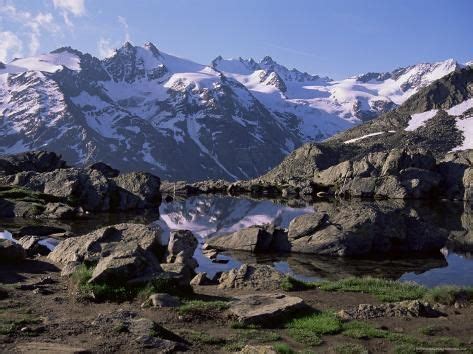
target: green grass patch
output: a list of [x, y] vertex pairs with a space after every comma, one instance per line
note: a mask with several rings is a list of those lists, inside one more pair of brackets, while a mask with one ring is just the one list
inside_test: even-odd
[[357, 344], [349, 343], [345, 343], [347, 344], [341, 344], [334, 347], [334, 352], [338, 354], [368, 354], [368, 350], [362, 346]]
[[427, 288], [424, 287], [417, 284], [399, 282], [390, 280], [367, 277], [362, 278], [351, 277], [336, 281], [324, 281], [318, 283], [320, 289], [326, 291], [334, 291], [355, 292], [371, 294], [378, 298], [379, 300], [387, 302], [393, 302], [398, 301], [420, 299], [427, 293]]
[[224, 301], [211, 301], [195, 300], [191, 300], [186, 302], [178, 308], [178, 313], [182, 315], [190, 316], [203, 317], [211, 317], [215, 314], [221, 313], [230, 307], [229, 303]]
[[207, 333], [199, 331], [189, 330], [184, 333], [184, 337], [191, 342], [196, 343], [198, 343], [208, 345], [222, 345], [227, 343], [227, 340], [225, 338], [217, 337], [211, 335]]
[[289, 347], [290, 346], [285, 343], [275, 343], [274, 345], [273, 343], [273, 348], [277, 353], [282, 354], [292, 354], [297, 353]]
[[34, 317], [29, 314], [23, 313], [10, 313], [8, 318], [4, 312], [0, 317], [0, 335], [11, 335], [15, 333], [20, 331], [21, 328], [31, 325], [40, 323], [40, 320]]
[[318, 345], [322, 343], [321, 336], [327, 334], [336, 334], [342, 331], [342, 322], [336, 315], [330, 312], [319, 312], [311, 315], [293, 319], [287, 325], [289, 335], [297, 341], [305, 345], [314, 346]]
[[473, 301], [473, 287], [467, 287], [447, 286], [449, 285], [432, 288], [428, 290], [428, 292], [424, 295], [424, 299], [429, 302], [434, 303], [439, 303], [447, 305], [451, 305], [460, 299], [467, 301]]
[[419, 328], [419, 333], [428, 336], [436, 336], [444, 330], [446, 328], [443, 326], [434, 325], [431, 325], [427, 326]]
[[280, 286], [282, 290], [287, 291], [301, 291], [306, 290], [313, 289], [317, 287], [317, 283], [309, 282], [305, 282], [294, 278], [290, 276], [285, 276], [281, 282]]

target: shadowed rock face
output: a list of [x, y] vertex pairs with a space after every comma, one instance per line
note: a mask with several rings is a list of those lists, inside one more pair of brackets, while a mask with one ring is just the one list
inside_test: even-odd
[[[447, 230], [433, 225], [421, 217], [413, 210], [403, 210], [380, 204], [348, 202], [337, 204], [329, 204], [319, 209], [317, 213], [297, 217], [290, 224], [287, 232], [281, 230], [278, 242], [274, 242], [273, 233], [264, 232], [268, 227], [259, 228], [254, 226], [226, 235], [220, 236], [208, 242], [209, 245], [219, 249], [245, 250], [253, 252], [267, 252], [288, 251], [292, 252], [336, 256], [359, 256], [387, 254], [432, 253], [437, 253], [446, 243], [448, 236]], [[286, 249], [280, 248], [281, 244], [287, 245]]]

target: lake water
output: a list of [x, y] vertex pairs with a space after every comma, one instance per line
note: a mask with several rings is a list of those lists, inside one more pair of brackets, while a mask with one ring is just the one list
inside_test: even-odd
[[[371, 276], [412, 281], [429, 286], [446, 284], [465, 285], [473, 285], [473, 212], [465, 210], [462, 203], [444, 202], [437, 202], [433, 205], [423, 202], [407, 202], [397, 200], [377, 202], [400, 210], [406, 209], [419, 215], [440, 227], [447, 229], [456, 241], [449, 241], [437, 255], [426, 257], [412, 256], [376, 259], [336, 257], [300, 254], [261, 254], [257, 255], [246, 252], [223, 252], [218, 257], [219, 263], [214, 263], [204, 256], [200, 248], [194, 253], [199, 263], [198, 271], [205, 271], [211, 276], [217, 272], [232, 269], [244, 263], [268, 264], [283, 272], [305, 280], [338, 279], [350, 276]], [[36, 223], [43, 226], [57, 226], [76, 234], [89, 232], [99, 227], [123, 222], [150, 223], [158, 223], [167, 230], [176, 229], [189, 229], [200, 239], [201, 245], [210, 237], [235, 231], [253, 225], [272, 223], [278, 226], [287, 227], [292, 219], [300, 215], [313, 212], [335, 201], [304, 202], [295, 200], [286, 202], [211, 195], [213, 196], [198, 196], [162, 204], [159, 211], [151, 210], [142, 213], [108, 214], [89, 215], [89, 218], [71, 222], [10, 219], [0, 220], [0, 233], [4, 230], [17, 231], [22, 227]]]
[[[223, 252], [218, 259], [228, 263], [213, 263], [202, 255], [201, 250], [197, 250], [195, 257], [199, 260], [199, 271], [205, 271], [212, 275], [219, 271], [225, 271], [245, 263], [269, 264], [281, 271], [305, 280], [338, 279], [350, 276], [372, 276], [418, 282], [427, 286], [434, 286], [444, 284], [473, 285], [473, 214], [465, 213], [463, 204], [448, 202], [436, 204], [434, 208], [429, 203], [396, 201], [384, 201], [381, 203], [392, 203], [394, 208], [413, 210], [424, 218], [446, 229], [461, 242], [450, 242], [435, 256], [423, 257], [419, 256], [375, 259], [358, 259], [299, 254], [273, 254], [257, 255], [246, 252]], [[235, 231], [248, 226], [269, 223], [286, 228], [294, 217], [311, 212], [327, 203], [327, 201], [312, 203], [294, 201], [289, 205], [269, 200], [259, 200], [221, 196], [198, 196], [184, 200], [165, 203], [160, 208], [161, 220], [171, 229], [189, 229], [204, 242], [206, 238]]]

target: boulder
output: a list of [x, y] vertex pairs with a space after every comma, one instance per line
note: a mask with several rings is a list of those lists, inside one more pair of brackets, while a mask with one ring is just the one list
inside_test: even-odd
[[120, 173], [120, 171], [111, 167], [108, 165], [102, 162], [97, 162], [87, 166], [87, 169], [100, 171], [104, 176], [108, 178], [112, 178], [117, 177]]
[[214, 284], [213, 280], [208, 278], [207, 273], [205, 272], [200, 272], [190, 281], [190, 285], [193, 286], [211, 285]]
[[62, 160], [61, 156], [54, 153], [55, 152], [37, 151], [32, 151], [13, 155], [5, 156], [0, 157], [0, 175], [10, 175], [25, 171], [44, 172], [48, 172], [66, 167], [66, 162]]
[[257, 225], [242, 229], [233, 233], [219, 236], [209, 239], [206, 243], [211, 247], [216, 249], [231, 250], [238, 250], [254, 252], [283, 251], [287, 251], [290, 249], [287, 240], [286, 231], [271, 224], [266, 224], [264, 225]]
[[166, 293], [155, 293], [157, 294], [152, 294], [147, 300], [147, 301], [142, 304], [142, 308], [143, 307], [151, 306], [156, 308], [169, 307], [176, 307], [180, 306], [181, 302], [180, 301], [177, 297], [170, 295]]
[[161, 243], [161, 233], [159, 229], [137, 224], [119, 224], [111, 226], [104, 227], [83, 236], [66, 239], [60, 243], [47, 258], [63, 267], [69, 263], [81, 263], [96, 264], [90, 282], [103, 283], [126, 283], [145, 277], [152, 277], [163, 272], [158, 259], [159, 250], [164, 247]]
[[223, 272], [220, 277], [218, 287], [222, 289], [244, 289], [246, 288], [256, 290], [276, 290], [280, 289], [280, 285], [284, 275], [268, 265], [250, 265], [244, 264], [237, 269], [233, 269], [227, 272]]
[[51, 219], [70, 219], [75, 217], [79, 214], [81, 214], [80, 208], [73, 207], [69, 205], [62, 203], [47, 203], [45, 209], [42, 214], [43, 217]]
[[15, 242], [11, 240], [4, 239], [0, 239], [0, 263], [17, 263], [22, 261], [26, 258], [26, 253], [22, 246]]
[[423, 303], [417, 300], [397, 302], [376, 305], [370, 304], [361, 304], [355, 307], [348, 309], [339, 311], [337, 314], [342, 320], [365, 320], [382, 317], [440, 317], [442, 314], [435, 310], [427, 303]]
[[26, 252], [29, 257], [32, 257], [38, 255], [47, 255], [50, 253], [50, 249], [46, 246], [44, 245], [39, 242], [43, 239], [42, 238], [38, 236], [24, 236], [18, 240], [18, 242], [23, 248]]
[[295, 218], [290, 222], [288, 230], [288, 239], [293, 240], [297, 239], [301, 237], [309, 235], [315, 232], [326, 220], [328, 216], [324, 213], [320, 212], [316, 212], [314, 213], [306, 214]]
[[149, 173], [141, 172], [130, 172], [121, 174], [113, 179], [116, 185], [121, 188], [119, 202], [119, 210], [136, 209], [140, 209], [154, 207], [158, 207], [161, 202], [160, 183], [160, 178]]
[[237, 296], [234, 301], [232, 301], [229, 309], [230, 313], [235, 317], [238, 322], [245, 324], [274, 324], [278, 320], [294, 312], [302, 309], [306, 306], [303, 300], [298, 297], [277, 293], [275, 294], [256, 294]]
[[311, 234], [291, 241], [291, 250], [295, 252], [342, 256], [360, 256], [374, 254], [437, 253], [446, 243], [448, 236], [447, 231], [433, 225], [427, 220], [425, 221], [415, 214], [410, 214], [397, 209], [384, 208], [376, 204], [354, 203], [346, 203], [336, 205], [327, 211], [328, 219], [324, 225]]
[[193, 257], [195, 250], [198, 246], [198, 242], [192, 232], [188, 230], [179, 230], [171, 232], [167, 250], [167, 263], [178, 263], [185, 264], [194, 269], [197, 267], [197, 263]]

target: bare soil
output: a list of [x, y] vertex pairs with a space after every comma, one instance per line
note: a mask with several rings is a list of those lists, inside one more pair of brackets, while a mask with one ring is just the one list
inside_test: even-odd
[[[0, 296], [0, 352], [8, 353], [23, 352], [64, 352], [82, 349], [89, 352], [98, 353], [112, 352], [127, 353], [138, 352], [133, 338], [130, 334], [91, 325], [100, 313], [107, 313], [120, 309], [136, 312], [141, 317], [145, 317], [153, 320], [175, 334], [188, 345], [188, 351], [198, 353], [222, 353], [237, 350], [246, 344], [264, 344], [285, 343], [295, 351], [323, 353], [336, 353], [340, 345], [349, 343], [358, 345], [373, 353], [399, 351], [399, 344], [385, 339], [352, 339], [341, 334], [322, 336], [323, 344], [311, 348], [291, 338], [283, 323], [274, 323], [274, 328], [252, 329], [232, 328], [232, 320], [226, 311], [197, 317], [181, 316], [175, 308], [141, 308], [141, 300], [137, 299], [131, 302], [117, 303], [110, 302], [100, 303], [79, 301], [67, 279], [61, 278], [58, 269], [43, 258], [39, 258], [16, 265], [0, 265], [0, 282], [2, 288], [7, 290], [7, 296]], [[441, 308], [446, 316], [437, 318], [382, 318], [369, 320], [376, 327], [400, 333], [409, 334], [428, 343], [439, 337], [448, 337], [447, 343], [463, 342], [462, 350], [473, 352], [473, 307], [470, 305], [463, 308], [447, 307]], [[309, 290], [301, 292], [291, 292], [290, 295], [299, 296], [311, 307], [318, 310], [338, 310], [363, 303], [380, 303], [372, 295], [355, 293], [327, 292], [316, 290]], [[221, 290], [214, 286], [200, 286], [195, 288], [196, 296], [211, 298], [230, 297], [251, 292], [240, 290]], [[435, 328], [435, 337], [423, 334], [421, 330], [429, 327]], [[45, 343], [61, 344], [67, 347], [50, 347], [40, 351]], [[140, 348], [139, 352], [157, 352], [156, 349]], [[46, 284], [29, 286], [42, 280]]]

